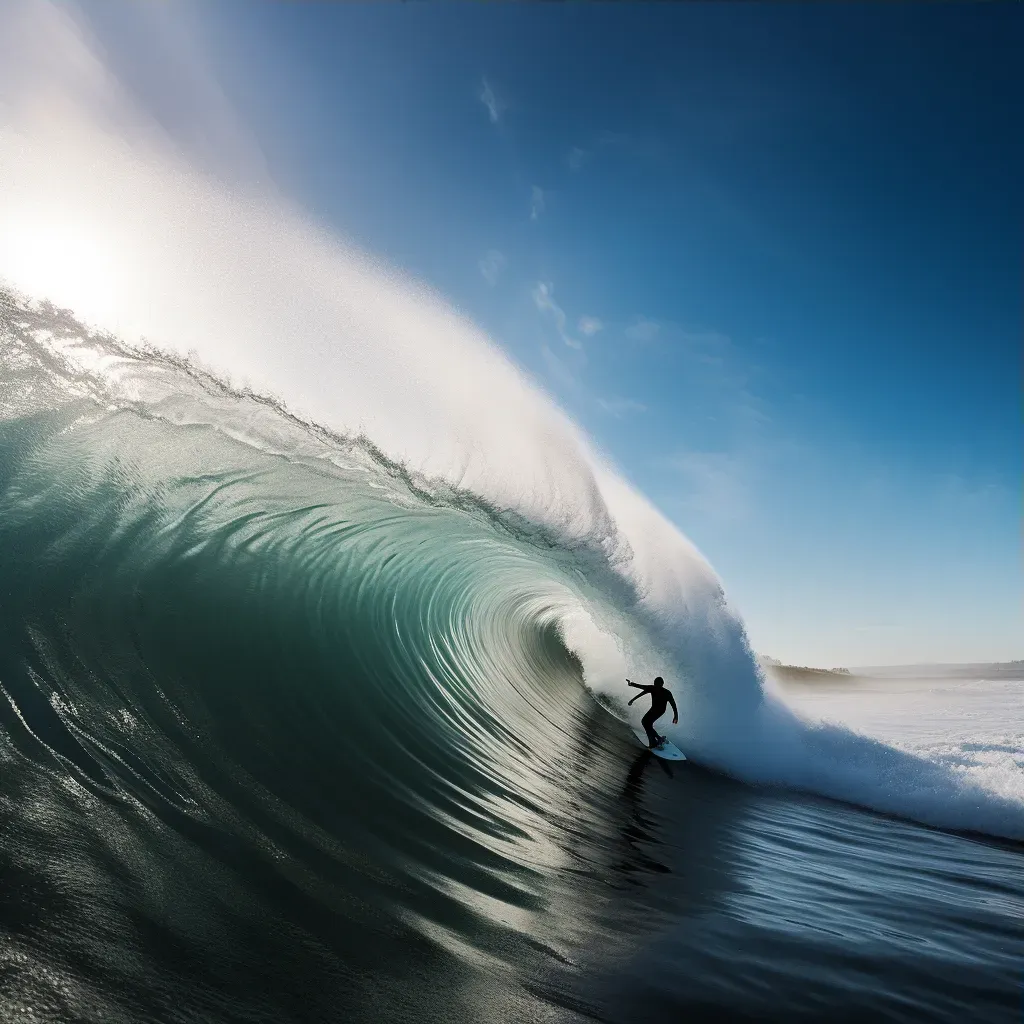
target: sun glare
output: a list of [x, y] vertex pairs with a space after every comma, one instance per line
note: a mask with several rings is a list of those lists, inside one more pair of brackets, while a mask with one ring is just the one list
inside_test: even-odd
[[0, 211], [0, 277], [32, 299], [47, 299], [59, 306], [72, 308], [87, 321], [109, 323], [116, 315], [117, 303], [128, 282], [130, 261], [103, 226], [70, 211], [29, 206]]

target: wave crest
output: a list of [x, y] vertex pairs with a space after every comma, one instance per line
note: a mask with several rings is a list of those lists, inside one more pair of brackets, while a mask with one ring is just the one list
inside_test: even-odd
[[[462, 750], [461, 763], [509, 795], [536, 787], [524, 763], [554, 772], [567, 716], [575, 715], [582, 682], [615, 714], [627, 718], [621, 697], [622, 675], [666, 674], [676, 688], [682, 720], [669, 734], [697, 761], [748, 781], [793, 786], [945, 826], [1016, 836], [1021, 834], [1021, 802], [955, 770], [832, 724], [805, 722], [762, 685], [739, 624], [710, 571], [643, 575], [635, 548], [615, 529], [574, 536], [388, 458], [367, 438], [348, 438], [300, 420], [274, 400], [239, 391], [174, 355], [136, 351], [89, 333], [66, 314], [6, 297], [4, 311], [5, 424], [5, 530], [9, 547], [56, 571], [99, 558], [91, 578], [113, 581], [120, 601], [128, 578], [141, 610], [157, 599], [165, 615], [186, 617], [178, 657], [191, 659], [197, 677], [204, 658], [218, 664], [217, 606], [223, 609], [239, 650], [256, 643], [262, 664], [277, 664], [300, 643], [304, 659], [314, 658], [321, 683], [348, 695], [347, 671], [361, 681], [359, 702], [345, 698], [345, 743], [374, 765], [380, 748], [401, 749], [431, 765], [436, 790], [445, 790], [451, 750]], [[132, 648], [133, 610], [84, 630], [116, 650]], [[88, 691], [68, 667], [46, 697], [64, 707], [88, 707]], [[182, 671], [144, 667], [156, 682]], [[26, 569], [22, 602], [39, 588]], [[295, 692], [304, 694], [308, 669], [296, 672]]]

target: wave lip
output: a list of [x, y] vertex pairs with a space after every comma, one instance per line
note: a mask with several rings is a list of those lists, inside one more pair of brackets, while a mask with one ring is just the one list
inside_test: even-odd
[[[256, 576], [229, 599], [242, 608], [261, 594], [267, 580], [291, 581], [288, 599], [274, 606], [320, 637], [330, 636], [376, 692], [395, 685], [372, 681], [374, 667], [414, 688], [394, 716], [378, 708], [380, 721], [345, 741], [369, 759], [374, 743], [406, 749], [462, 749], [506, 795], [536, 784], [526, 774], [494, 782], [511, 765], [538, 758], [549, 770], [557, 759], [560, 727], [543, 732], [547, 702], [580, 679], [614, 715], [625, 718], [620, 680], [626, 675], [666, 674], [673, 682], [682, 715], [669, 734], [695, 761], [749, 782], [802, 789], [943, 827], [1020, 838], [1024, 832], [1020, 779], [1009, 772], [963, 771], [945, 752], [931, 758], [835, 725], [803, 719], [760, 679], [742, 628], [706, 563], [650, 507], [597, 464], [585, 509], [605, 503], [596, 532], [566, 534], [561, 519], [533, 521], [516, 508], [409, 468], [368, 440], [335, 433], [291, 415], [279, 402], [235, 389], [177, 356], [128, 348], [113, 339], [91, 335], [67, 313], [24, 303], [8, 293], [3, 302], [5, 508], [10, 550], [26, 549], [38, 509], [53, 505], [46, 521], [76, 525], [47, 539], [41, 562], [78, 544], [106, 553], [130, 537], [161, 579], [216, 555], [206, 576], [220, 588], [237, 571]], [[659, 563], [651, 546], [660, 539], [667, 545]], [[268, 604], [265, 633], [277, 636]], [[83, 692], [67, 706], [89, 704]], [[72, 511], [65, 490], [80, 502]]]
[[[402, 510], [448, 507], [483, 516], [485, 527], [514, 537], [538, 583], [511, 590], [528, 604], [555, 579], [558, 596], [545, 612], [582, 668], [587, 688], [621, 716], [622, 677], [666, 676], [680, 700], [680, 725], [665, 731], [697, 762], [751, 782], [791, 786], [940, 825], [1018, 837], [1024, 833], [1024, 784], [1018, 778], [964, 772], [929, 757], [906, 758], [872, 739], [801, 720], [762, 679], [740, 617], [702, 554], [610, 466], [576, 425], [485, 336], [439, 296], [340, 241], [272, 189], [199, 170], [150, 117], [69, 17], [55, 8], [33, 5], [0, 13], [0, 47], [12, 58], [0, 79], [0, 99], [9, 115], [0, 134], [0, 282], [74, 311], [36, 308], [9, 295], [3, 299], [3, 412], [12, 434], [55, 408], [94, 422], [113, 408], [123, 412], [91, 432], [95, 448], [77, 454], [99, 474], [139, 473], [137, 419], [169, 426], [146, 483], [155, 495], [175, 486], [188, 468], [166, 466], [178, 478], [158, 479], [167, 449], [198, 455], [213, 433], [232, 438], [245, 449], [224, 472], [247, 471], [251, 449], [309, 467], [357, 465]], [[18, 506], [31, 461], [9, 445], [6, 500]], [[304, 502], [307, 482], [264, 472], [267, 494], [249, 500], [271, 504], [291, 487]], [[517, 646], [489, 627], [458, 653], [482, 659], [491, 641], [512, 658]], [[187, 531], [203, 518], [185, 510], [165, 529]], [[59, 476], [61, 444], [46, 449]], [[75, 317], [110, 335], [87, 335]], [[86, 437], [79, 422], [62, 426]], [[145, 350], [124, 342], [148, 338]], [[276, 546], [270, 529], [260, 544]]]

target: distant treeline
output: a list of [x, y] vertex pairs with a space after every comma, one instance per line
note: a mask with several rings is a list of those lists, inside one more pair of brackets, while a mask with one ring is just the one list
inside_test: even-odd
[[822, 681], [839, 676], [849, 676], [897, 679], [1001, 679], [1024, 680], [1024, 661], [997, 662], [964, 664], [927, 664], [892, 666], [858, 667], [852, 670], [842, 667], [827, 669], [804, 666], [789, 665], [768, 656], [759, 655], [758, 663], [777, 677], [789, 681]]
[[844, 675], [848, 676], [852, 674], [848, 668], [842, 667], [835, 667], [827, 669], [804, 666], [789, 665], [768, 656], [759, 656], [758, 660], [762, 666], [770, 668], [774, 674], [792, 677], [806, 677], [811, 678]]

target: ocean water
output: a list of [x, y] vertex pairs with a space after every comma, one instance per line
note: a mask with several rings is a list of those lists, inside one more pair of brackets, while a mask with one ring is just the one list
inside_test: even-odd
[[[0, 16], [0, 1021], [107, 1022], [836, 1020], [1018, 1021], [1024, 965], [1024, 724], [1018, 679], [852, 679], [816, 688], [784, 686], [761, 672], [740, 616], [704, 556], [611, 466], [580, 429], [481, 332], [430, 290], [355, 250], [267, 186], [201, 169], [136, 107], [64, 10], [43, 4], [11, 4]], [[637, 747], [624, 679], [665, 675], [681, 709], [679, 725], [661, 727], [692, 759], [671, 767]]]
[[[670, 648], [648, 598], [631, 585], [616, 544], [579, 538], [403, 466], [364, 438], [336, 435], [182, 361], [92, 335], [69, 315], [4, 295], [0, 346], [0, 1018], [39, 1021], [298, 1021], [605, 1020], [1017, 1020], [1021, 1010], [1024, 898], [1020, 789], [1024, 750], [1019, 680], [860, 679], [786, 689], [761, 676], [713, 591], [689, 598], [712, 654]], [[629, 732], [622, 675], [660, 656], [683, 712], [675, 737], [696, 762], [669, 766], [639, 749]], [[714, 679], [698, 675], [713, 658], [747, 659], [749, 691], [734, 683], [719, 713]], [[736, 754], [727, 730], [731, 716], [768, 752]], [[600, 633], [619, 636], [622, 673], [611, 683]], [[708, 734], [691, 744], [694, 717]]]

